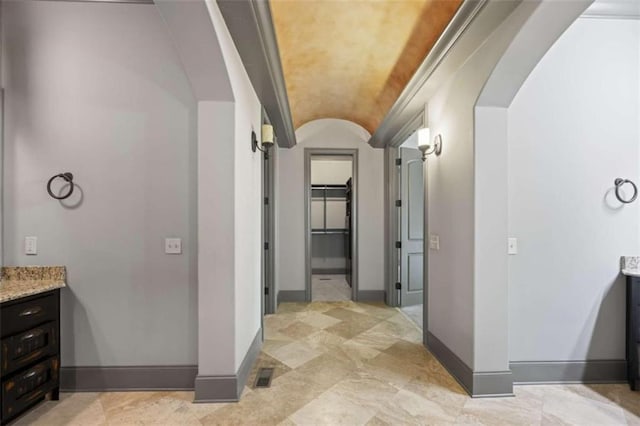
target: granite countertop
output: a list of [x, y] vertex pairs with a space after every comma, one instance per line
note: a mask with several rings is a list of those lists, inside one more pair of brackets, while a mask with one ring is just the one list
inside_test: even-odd
[[620, 261], [621, 271], [623, 275], [635, 277], [640, 277], [640, 256], [623, 256]]
[[64, 287], [66, 286], [66, 268], [62, 266], [52, 266], [42, 267], [30, 266], [28, 267], [3, 267], [0, 271], [0, 303], [2, 303]]

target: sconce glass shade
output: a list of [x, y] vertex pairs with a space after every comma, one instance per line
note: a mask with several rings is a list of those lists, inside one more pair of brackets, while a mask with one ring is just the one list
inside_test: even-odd
[[265, 146], [272, 146], [274, 143], [274, 135], [273, 126], [267, 124], [263, 124], [265, 125], [262, 125], [262, 145]]
[[422, 153], [422, 160], [425, 161], [428, 155], [433, 154], [437, 156], [441, 155], [442, 149], [442, 137], [439, 133], [432, 142], [430, 139], [430, 133], [428, 128], [418, 130], [418, 148]]
[[422, 149], [423, 147], [428, 150], [431, 145], [431, 141], [430, 130], [429, 128], [422, 128], [417, 130], [418, 143], [418, 147]]

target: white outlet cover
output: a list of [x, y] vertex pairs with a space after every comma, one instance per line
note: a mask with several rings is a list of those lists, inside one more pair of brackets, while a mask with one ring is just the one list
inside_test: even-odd
[[432, 234], [431, 236], [430, 234], [429, 244], [429, 248], [432, 250], [439, 250], [440, 248], [440, 246], [439, 235]]
[[518, 254], [518, 242], [517, 238], [513, 237], [509, 237], [511, 238], [508, 238], [508, 254], [510, 255], [514, 255]]
[[182, 254], [182, 249], [181, 238], [165, 238], [165, 254]]
[[26, 236], [24, 242], [24, 253], [27, 255], [37, 255], [37, 237], [33, 236]]

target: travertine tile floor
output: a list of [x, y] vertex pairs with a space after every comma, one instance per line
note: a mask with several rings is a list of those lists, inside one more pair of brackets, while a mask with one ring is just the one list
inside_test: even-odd
[[275, 366], [276, 376], [270, 389], [255, 389], [246, 386], [239, 404], [192, 404], [193, 392], [74, 393], [62, 395], [61, 401], [44, 403], [37, 410], [22, 418], [18, 423], [48, 425], [148, 425], [321, 424], [325, 425], [444, 424], [572, 424], [581, 425], [640, 424], [640, 395], [630, 392], [626, 385], [560, 386], [538, 386], [516, 387], [516, 398], [471, 399], [430, 353], [421, 346], [421, 331], [398, 310], [370, 304], [316, 302], [311, 304], [291, 303], [281, 305], [278, 314], [265, 318], [266, 341], [249, 382], [252, 384], [258, 366]]
[[401, 308], [401, 311], [407, 315], [418, 327], [422, 328], [423, 318], [423, 304], [408, 306]]
[[312, 277], [312, 301], [347, 301], [351, 300], [351, 288], [346, 280], [345, 275], [326, 275], [314, 274]]

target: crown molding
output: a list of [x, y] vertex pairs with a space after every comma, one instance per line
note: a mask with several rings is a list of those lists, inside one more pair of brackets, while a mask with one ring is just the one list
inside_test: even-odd
[[293, 124], [276, 37], [268, 0], [217, 0], [217, 3], [256, 93], [269, 117], [275, 130], [278, 145], [287, 148], [293, 147], [296, 143], [295, 130]]
[[404, 114], [410, 104], [450, 51], [461, 36], [488, 2], [488, 0], [465, 0], [436, 42], [385, 117], [382, 122], [369, 141], [370, 146], [381, 148], [388, 145], [396, 146], [402, 143], [400, 135], [401, 131], [397, 130], [399, 126], [403, 126]]

